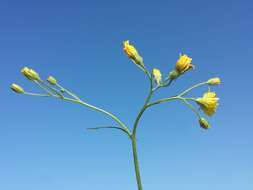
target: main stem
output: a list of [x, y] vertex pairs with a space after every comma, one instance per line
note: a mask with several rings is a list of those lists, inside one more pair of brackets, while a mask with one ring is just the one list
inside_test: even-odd
[[136, 133], [138, 125], [139, 122], [141, 117], [147, 108], [147, 104], [148, 104], [151, 98], [154, 91], [153, 90], [153, 83], [152, 78], [148, 72], [146, 72], [150, 80], [150, 90], [148, 95], [143, 106], [140, 111], [138, 115], [137, 116], [136, 121], [135, 119], [133, 130], [131, 135], [132, 147], [134, 162], [136, 178], [137, 183], [138, 187], [138, 190], [142, 190], [141, 176], [140, 173], [138, 158], [137, 148], [136, 137]]
[[134, 136], [133, 135], [131, 139], [132, 143], [132, 148], [134, 161], [135, 171], [136, 177], [138, 188], [138, 190], [142, 190], [142, 186], [140, 172], [138, 158], [137, 152], [136, 137]]

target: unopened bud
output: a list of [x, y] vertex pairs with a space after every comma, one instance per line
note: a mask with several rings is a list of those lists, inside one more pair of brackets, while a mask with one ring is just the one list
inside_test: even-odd
[[32, 80], [38, 80], [39, 82], [40, 79], [39, 74], [35, 71], [34, 70], [27, 67], [24, 67], [21, 71], [21, 72], [27, 79]]
[[159, 69], [154, 68], [152, 71], [152, 74], [154, 79], [156, 83], [156, 84], [160, 85], [162, 81], [162, 75]]
[[58, 84], [57, 83], [57, 81], [54, 77], [50, 76], [47, 78], [47, 81], [52, 85]]
[[199, 119], [199, 123], [200, 125], [203, 129], [207, 129], [211, 128], [211, 126], [208, 121], [204, 118], [203, 117]]
[[142, 67], [144, 67], [144, 64], [143, 59], [139, 54], [137, 50], [134, 46], [129, 43], [129, 40], [127, 40], [123, 42], [123, 49], [124, 51], [131, 60], [136, 64]]
[[214, 77], [216, 78], [212, 78], [207, 81], [207, 84], [212, 85], [219, 85], [221, 82], [219, 77]]
[[22, 87], [14, 83], [9, 87], [14, 91], [14, 92], [22, 94], [23, 92], [24, 94], [24, 91]]
[[180, 74], [177, 70], [172, 70], [169, 74], [169, 79], [172, 80], [176, 79]]

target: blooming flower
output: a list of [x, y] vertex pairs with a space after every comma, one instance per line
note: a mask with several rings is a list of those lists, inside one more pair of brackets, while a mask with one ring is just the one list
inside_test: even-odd
[[128, 39], [127, 41], [124, 41], [123, 44], [124, 47], [123, 48], [124, 52], [127, 54], [130, 59], [134, 61], [135, 64], [142, 66], [144, 66], [143, 60], [141, 56], [140, 56], [138, 52], [134, 46], [129, 44], [129, 43]]
[[181, 74], [189, 70], [190, 68], [191, 70], [194, 66], [191, 64], [192, 58], [188, 57], [187, 55], [183, 54], [184, 55], [180, 55], [179, 59], [178, 59], [176, 64], [176, 68], [175, 68], [177, 72]]
[[154, 68], [152, 71], [153, 78], [154, 78], [156, 83], [159, 85], [161, 84], [162, 79], [162, 75], [159, 69]]
[[35, 71], [34, 70], [27, 67], [24, 67], [21, 71], [21, 72], [24, 76], [30, 80], [40, 80], [39, 74]]
[[13, 91], [17, 93], [22, 93], [20, 94], [24, 93], [24, 91], [22, 87], [14, 83], [9, 87], [13, 90]]
[[207, 81], [207, 84], [212, 85], [217, 85], [221, 83], [220, 78], [218, 77], [214, 77], [216, 78], [212, 78]]
[[203, 111], [209, 116], [213, 115], [215, 112], [217, 108], [218, 104], [218, 102], [219, 98], [216, 97], [216, 93], [215, 92], [211, 92], [209, 91], [205, 93], [204, 93], [202, 98], [197, 98], [196, 100], [197, 102], [200, 106]]

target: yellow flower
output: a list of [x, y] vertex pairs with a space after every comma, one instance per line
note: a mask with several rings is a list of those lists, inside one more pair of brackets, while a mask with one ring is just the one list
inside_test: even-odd
[[209, 116], [213, 115], [215, 112], [217, 108], [218, 104], [218, 102], [219, 98], [216, 97], [216, 93], [215, 92], [211, 92], [209, 91], [205, 93], [204, 93], [202, 98], [197, 98], [196, 100], [199, 105], [200, 105], [202, 110]]
[[128, 39], [127, 41], [124, 41], [123, 44], [124, 47], [123, 48], [124, 51], [130, 59], [134, 61], [135, 64], [142, 66], [144, 66], [143, 60], [141, 56], [140, 56], [138, 52], [134, 46], [129, 44], [129, 43]]
[[58, 84], [57, 83], [57, 81], [54, 77], [50, 76], [47, 78], [47, 81], [52, 85]]
[[162, 75], [159, 69], [154, 68], [152, 71], [152, 73], [153, 77], [158, 85], [160, 85], [162, 80]]
[[204, 118], [203, 117], [199, 119], [199, 123], [200, 125], [203, 129], [207, 129], [211, 128], [211, 126], [208, 121]]
[[176, 71], [181, 74], [189, 70], [190, 68], [191, 70], [194, 66], [191, 64], [192, 58], [191, 58], [184, 54], [182, 56], [180, 53], [180, 56], [178, 60], [177, 59], [176, 67]]
[[24, 67], [21, 71], [21, 72], [24, 76], [30, 80], [40, 80], [39, 74], [35, 71], [34, 70], [27, 67]]
[[14, 83], [9, 87], [13, 90], [13, 91], [17, 93], [22, 93], [20, 94], [24, 93], [24, 91], [22, 87]]
[[212, 85], [219, 85], [221, 82], [219, 77], [214, 77], [216, 78], [212, 78], [207, 81], [207, 84]]

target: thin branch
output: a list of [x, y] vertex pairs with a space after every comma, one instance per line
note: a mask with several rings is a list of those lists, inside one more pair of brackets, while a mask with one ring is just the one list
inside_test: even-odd
[[122, 131], [128, 135], [130, 138], [131, 136], [124, 128], [113, 126], [101, 126], [101, 127], [87, 128], [87, 130], [92, 130], [107, 129], [116, 129]]
[[87, 103], [81, 100], [78, 100], [64, 97], [63, 100], [72, 101], [70, 102], [78, 103], [82, 105], [90, 108], [96, 111], [103, 113], [108, 116], [110, 117], [122, 127], [128, 134], [128, 135], [132, 135], [131, 134], [129, 130], [125, 125], [124, 123], [119, 120], [116, 116], [109, 112], [101, 108], [99, 108], [90, 104]]
[[180, 99], [182, 100], [184, 104], [188, 106], [197, 116], [200, 120], [201, 117], [199, 113], [192, 104], [191, 104], [184, 98]]
[[60, 88], [61, 89], [62, 89], [68, 94], [77, 100], [80, 100], [80, 98], [76, 95], [68, 90], [64, 88], [60, 85], [57, 83], [56, 86]]
[[189, 88], [178, 95], [179, 96], [184, 96], [185, 95], [189, 92], [195, 88], [202, 86], [207, 84], [207, 82], [201, 82], [203, 83], [199, 83]]
[[42, 80], [40, 82], [47, 88], [57, 95], [61, 98], [63, 98], [63, 95], [56, 89], [52, 87]]
[[46, 94], [40, 94], [36, 93], [24, 92], [25, 95], [36, 96], [45, 97], [49, 97], [52, 95]]
[[35, 83], [43, 90], [49, 94], [51, 96], [55, 96], [55, 95], [51, 93], [48, 89], [43, 86], [37, 81], [32, 81]]

